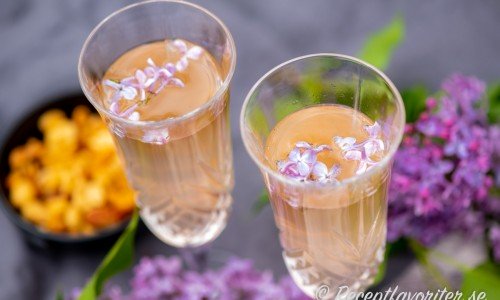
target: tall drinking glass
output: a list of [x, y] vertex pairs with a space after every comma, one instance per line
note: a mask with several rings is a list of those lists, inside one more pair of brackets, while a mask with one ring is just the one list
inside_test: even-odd
[[[405, 116], [404, 107], [399, 93], [387, 76], [369, 64], [352, 57], [334, 54], [315, 54], [290, 60], [272, 69], [255, 84], [246, 98], [241, 114], [241, 132], [246, 149], [261, 171], [270, 199], [283, 251], [284, 261], [294, 281], [307, 295], [321, 299], [333, 299], [341, 292], [361, 292], [371, 284], [383, 259], [386, 237], [387, 205], [387, 193], [393, 157], [402, 139]], [[271, 150], [268, 138], [280, 121], [299, 111], [309, 111], [316, 106], [315, 112], [328, 112], [329, 108], [351, 111], [380, 125], [381, 137], [385, 145], [383, 157], [365, 172], [336, 182], [325, 183], [303, 181], [286, 176], [276, 168], [277, 161], [270, 161], [266, 154]], [[319, 135], [328, 126], [351, 127], [351, 122], [340, 122], [336, 124], [312, 126], [306, 134]]]
[[[216, 16], [199, 6], [183, 1], [166, 1], [158, 0], [142, 2], [125, 7], [107, 17], [93, 30], [85, 42], [79, 60], [79, 79], [85, 95], [105, 121], [113, 137], [126, 170], [128, 180], [137, 193], [137, 202], [142, 220], [159, 239], [172, 246], [189, 249], [203, 245], [215, 239], [225, 227], [232, 202], [231, 192], [233, 187], [232, 152], [229, 124], [229, 86], [234, 71], [236, 59], [235, 45], [228, 29]], [[149, 120], [122, 117], [110, 111], [103, 89], [103, 78], [109, 67], [126, 52], [137, 47], [160, 41], [169, 41], [179, 40], [186, 48], [186, 43], [199, 46], [212, 57], [220, 76], [220, 81], [208, 100], [182, 115]], [[177, 103], [168, 104], [174, 108], [196, 99], [183, 99]], [[172, 72], [167, 66], [163, 70], [163, 75]], [[158, 67], [148, 60], [149, 66]]]

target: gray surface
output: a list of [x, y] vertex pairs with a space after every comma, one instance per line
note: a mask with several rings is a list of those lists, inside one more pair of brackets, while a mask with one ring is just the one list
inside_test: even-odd
[[[224, 251], [255, 259], [258, 267], [271, 269], [278, 274], [285, 273], [271, 212], [267, 209], [257, 217], [251, 216], [250, 209], [262, 187], [261, 177], [244, 150], [239, 134], [238, 117], [245, 94], [259, 77], [272, 67], [292, 57], [317, 52], [334, 52], [355, 54], [368, 34], [388, 22], [397, 11], [401, 11], [407, 21], [407, 39], [398, 51], [387, 73], [400, 88], [419, 81], [435, 88], [445, 76], [455, 71], [474, 74], [486, 80], [500, 79], [500, 63], [498, 59], [500, 44], [499, 24], [500, 2], [494, 0], [486, 1], [449, 0], [443, 1], [395, 1], [269, 0], [263, 1], [233, 0], [207, 1], [198, 1], [216, 14], [228, 25], [236, 41], [238, 52], [238, 64], [232, 87], [231, 110], [236, 180], [234, 212], [227, 228], [215, 243], [216, 252]], [[83, 41], [94, 25], [112, 11], [124, 5], [123, 1], [75, 0], [46, 1], [26, 0], [0, 0], [0, 137], [4, 137], [7, 131], [21, 115], [29, 111], [34, 104], [65, 94], [79, 91], [76, 73], [77, 57]], [[70, 290], [72, 286], [81, 285], [96, 267], [104, 251], [98, 250], [45, 252], [27, 247], [11, 223], [0, 213], [0, 299], [52, 299], [56, 289]], [[172, 249], [164, 245], [145, 232], [139, 240], [138, 254], [174, 253]], [[403, 283], [409, 288], [418, 280], [410, 278]], [[391, 271], [397, 272], [403, 266], [393, 262]]]

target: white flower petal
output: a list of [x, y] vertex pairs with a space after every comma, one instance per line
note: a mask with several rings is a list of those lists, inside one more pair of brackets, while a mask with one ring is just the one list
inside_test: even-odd
[[368, 140], [364, 145], [363, 147], [367, 157], [369, 157], [375, 153], [377, 152], [377, 144], [373, 143], [373, 141], [372, 140]]
[[369, 126], [365, 126], [365, 130], [367, 131], [371, 138], [372, 137], [376, 137], [380, 134], [381, 130], [381, 128], [377, 121], [373, 125]]
[[128, 118], [129, 120], [136, 121], [140, 120], [140, 113], [138, 112], [133, 112]]
[[113, 114], [118, 115], [119, 113], [119, 105], [117, 101], [110, 103], [109, 109]]
[[341, 138], [343, 137], [334, 137], [334, 141], [336, 145], [342, 149], [344, 151], [348, 150], [355, 144], [356, 140], [355, 138], [351, 137]]
[[135, 88], [131, 87], [123, 87], [121, 94], [125, 99], [129, 100], [133, 100], [137, 95], [137, 91]]
[[169, 78], [173, 76], [173, 74], [168, 70], [164, 68], [163, 68], [158, 71], [159, 76], [165, 78]]
[[328, 174], [329, 176], [334, 178], [338, 176], [339, 175], [341, 170], [340, 165], [336, 164], [337, 165], [333, 165]]
[[151, 67], [156, 67], [156, 65], [152, 59], [153, 58], [148, 58], [147, 61], [148, 65], [153, 66]]
[[146, 94], [146, 93], [145, 89], [141, 89], [140, 91], [141, 95], [141, 101], [145, 101], [147, 99]]
[[104, 86], [105, 85], [117, 90], [121, 89], [121, 87], [122, 85], [114, 81], [110, 80], [105, 80], [104, 82]]
[[312, 145], [304, 141], [300, 141], [298, 142], [297, 142], [295, 146], [298, 148], [312, 149], [310, 148], [313, 146], [310, 146]]
[[150, 130], [146, 132], [142, 138], [142, 141], [147, 143], [160, 144], [164, 144], [168, 142], [169, 138], [168, 130], [166, 129], [162, 129], [158, 130]]
[[316, 162], [313, 167], [312, 172], [312, 173], [315, 177], [322, 178], [326, 178], [328, 174], [328, 169], [326, 165], [324, 163], [320, 162]]
[[175, 65], [172, 63], [169, 63], [165, 64], [165, 65], [163, 69], [167, 70], [171, 74], [173, 75], [175, 73], [176, 69]]
[[298, 171], [301, 176], [306, 177], [310, 174], [311, 170], [310, 166], [307, 164], [302, 162], [298, 162], [297, 165]]
[[344, 158], [350, 160], [361, 160], [362, 156], [362, 155], [361, 151], [355, 150], [349, 150], [351, 151], [347, 151], [344, 155]]
[[358, 175], [365, 173], [368, 167], [368, 164], [364, 161], [360, 161], [358, 168], [356, 172], [357, 176]]
[[319, 153], [326, 150], [331, 150], [331, 148], [329, 146], [325, 145], [321, 145], [319, 146], [314, 148], [313, 150], [317, 153]]
[[137, 70], [135, 73], [135, 77], [137, 81], [140, 86], [144, 86], [144, 84], [147, 78], [146, 74], [141, 70]]
[[156, 75], [157, 73], [157, 68], [151, 66], [144, 68], [144, 71], [147, 77], [152, 77]]
[[203, 51], [202, 47], [194, 46], [188, 50], [186, 54], [187, 58], [196, 60], [197, 59], [200, 57]]
[[168, 84], [173, 85], [179, 87], [183, 87], [185, 86], [182, 80], [181, 80], [177, 78], [173, 77], [168, 80]]
[[297, 162], [300, 160], [301, 156], [300, 150], [297, 148], [293, 148], [290, 152], [288, 158], [290, 161]]
[[188, 66], [188, 62], [187, 58], [183, 56], [176, 64], [175, 66], [176, 70], [180, 72], [185, 70]]
[[300, 161], [312, 166], [316, 161], [317, 159], [317, 154], [312, 150], [305, 150], [302, 154], [300, 158]]
[[184, 53], [187, 51], [187, 47], [186, 43], [183, 40], [177, 39], [173, 41], [173, 45], [182, 53]]
[[375, 139], [375, 141], [378, 145], [379, 152], [380, 151], [385, 151], [385, 147], [384, 142], [380, 139]]
[[127, 77], [121, 80], [121, 86], [124, 87], [132, 87], [136, 85], [137, 85], [137, 79], [133, 76], [129, 77]]

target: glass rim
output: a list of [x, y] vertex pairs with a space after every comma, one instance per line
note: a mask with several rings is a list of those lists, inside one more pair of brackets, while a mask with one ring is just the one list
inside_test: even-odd
[[[110, 119], [116, 122], [123, 123], [135, 126], [160, 126], [170, 125], [184, 121], [201, 113], [209, 108], [213, 103], [222, 98], [224, 93], [228, 90], [231, 81], [234, 74], [236, 62], [236, 49], [234, 40], [228, 28], [218, 17], [208, 10], [199, 5], [182, 0], [148, 0], [128, 5], [117, 10], [108, 15], [95, 26], [87, 37], [80, 52], [78, 63], [78, 75], [80, 86], [85, 96], [98, 111], [104, 114]], [[84, 54], [87, 50], [89, 43], [96, 34], [108, 21], [125, 12], [136, 7], [146, 5], [153, 3], [163, 3], [172, 3], [182, 5], [202, 12], [214, 20], [223, 30], [231, 49], [230, 67], [221, 85], [213, 96], [202, 105], [191, 111], [180, 116], [157, 120], [150, 121], [146, 120], [131, 120], [117, 116], [111, 113], [100, 104], [90, 93], [83, 83], [83, 58]]]
[[[360, 59], [348, 55], [333, 53], [327, 53], [325, 52], [305, 55], [293, 58], [282, 63], [276, 66], [262, 76], [252, 87], [245, 98], [240, 115], [240, 131], [244, 145], [251, 158], [257, 165], [261, 171], [264, 171], [285, 184], [293, 186], [329, 188], [336, 188], [348, 185], [369, 177], [378, 171], [383, 169], [387, 166], [394, 156], [403, 138], [405, 125], [406, 115], [402, 97], [392, 81], [380, 70], [374, 66]], [[246, 126], [245, 115], [250, 99], [263, 82], [276, 72], [286, 66], [298, 61], [304, 60], [317, 57], [338, 58], [343, 60], [352, 62], [369, 69], [382, 78], [396, 98], [396, 106], [401, 112], [400, 117], [395, 121], [396, 125], [400, 125], [396, 137], [395, 142], [391, 144], [389, 150], [382, 160], [362, 174], [358, 175], [342, 180], [338, 183], [327, 184], [314, 182], [303, 182], [289, 178], [271, 168], [254, 153], [250, 148], [249, 142], [247, 140], [245, 130]]]

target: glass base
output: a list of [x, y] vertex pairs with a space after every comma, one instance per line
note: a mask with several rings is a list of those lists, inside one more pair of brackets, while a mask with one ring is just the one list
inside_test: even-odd
[[215, 208], [211, 209], [202, 209], [179, 204], [180, 201], [176, 201], [169, 199], [153, 207], [142, 207], [140, 211], [141, 218], [153, 234], [162, 241], [167, 244], [177, 248], [196, 248], [211, 242], [220, 235], [226, 225], [229, 214], [232, 201], [232, 196], [228, 193], [220, 194]]
[[333, 272], [321, 269], [311, 263], [312, 260], [306, 251], [287, 252], [283, 252], [284, 261], [289, 273], [296, 284], [305, 294], [313, 299], [324, 300], [328, 299], [345, 300], [353, 300], [357, 299], [355, 295], [365, 290], [373, 283], [374, 279], [378, 272], [379, 264], [384, 260], [385, 247], [381, 247], [376, 252], [374, 263], [369, 264], [353, 261], [338, 261], [339, 269]]

